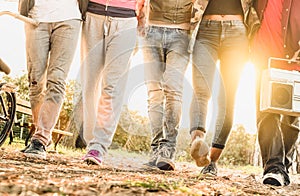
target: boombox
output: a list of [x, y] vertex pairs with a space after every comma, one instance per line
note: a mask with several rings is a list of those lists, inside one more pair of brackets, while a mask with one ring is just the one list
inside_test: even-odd
[[291, 62], [291, 60], [285, 59], [276, 58], [270, 57], [268, 64], [268, 69], [264, 70], [262, 74], [261, 84], [260, 101], [260, 110], [266, 112], [276, 113], [288, 115], [293, 116], [300, 116], [300, 72], [296, 71], [292, 71], [274, 68], [272, 68], [272, 63], [295, 63], [299, 64], [299, 61], [295, 61]]

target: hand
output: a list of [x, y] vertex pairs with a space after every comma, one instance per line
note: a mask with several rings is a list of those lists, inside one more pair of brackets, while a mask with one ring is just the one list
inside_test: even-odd
[[144, 17], [140, 17], [142, 16], [138, 17], [138, 26], [137, 28], [138, 36], [145, 37], [146, 33], [146, 18]]

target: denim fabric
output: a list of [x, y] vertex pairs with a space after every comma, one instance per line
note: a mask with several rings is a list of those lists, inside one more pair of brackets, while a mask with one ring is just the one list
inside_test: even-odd
[[67, 20], [67, 21], [52, 23], [40, 23], [38, 27], [29, 24], [25, 24], [26, 40], [27, 64], [28, 68], [29, 90], [29, 94], [32, 111], [33, 121], [37, 128], [37, 130], [31, 139], [37, 139], [43, 143], [43, 145], [48, 145], [51, 140], [51, 133], [57, 121], [64, 98], [65, 92], [66, 79], [71, 65], [78, 41], [78, 37], [80, 29], [81, 20]]
[[213, 146], [223, 148], [230, 132], [232, 125], [234, 106], [234, 100], [241, 72], [247, 59], [248, 53], [248, 42], [246, 34], [246, 29], [242, 21], [220, 21], [202, 20], [199, 29], [193, 55], [193, 81], [194, 93], [190, 110], [190, 125], [191, 131], [196, 130], [202, 130], [206, 128], [207, 109], [209, 98], [211, 97], [215, 71], [217, 70], [216, 63], [219, 58], [220, 62], [220, 68], [216, 74], [221, 82], [218, 98], [218, 111], [217, 119], [213, 141]]
[[107, 17], [87, 12], [86, 16], [86, 20], [83, 24], [81, 46], [81, 56], [82, 60], [81, 75], [81, 81], [83, 96], [83, 136], [88, 145], [88, 150], [97, 150], [103, 155], [105, 154], [112, 141], [120, 115], [129, 69], [130, 65], [129, 61], [133, 50], [135, 48], [136, 40], [137, 19], [135, 17], [129, 18], [125, 18]]
[[152, 135], [151, 147], [156, 148], [159, 144], [159, 140], [165, 141], [168, 145], [175, 146], [176, 144], [176, 138], [178, 134], [178, 130], [181, 117], [183, 81], [184, 76], [189, 60], [189, 55], [187, 51], [189, 38], [188, 37], [188, 31], [179, 29], [162, 27], [150, 26], [146, 32], [146, 36], [143, 40], [144, 68], [145, 72], [145, 78], [148, 94], [148, 113]]

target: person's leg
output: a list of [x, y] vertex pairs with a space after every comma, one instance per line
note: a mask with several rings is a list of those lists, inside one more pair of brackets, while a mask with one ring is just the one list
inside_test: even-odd
[[165, 71], [163, 75], [163, 87], [165, 98], [164, 122], [165, 130], [165, 135], [164, 140], [160, 140], [159, 146], [160, 150], [158, 159], [157, 160], [157, 167], [163, 170], [174, 170], [175, 166], [174, 162], [176, 149], [177, 138], [180, 121], [181, 117], [182, 99], [183, 82], [186, 68], [189, 62], [189, 55], [187, 51], [189, 40], [188, 35], [188, 31], [184, 30], [174, 29], [165, 29], [163, 35], [165, 38], [165, 44], [166, 67]]
[[158, 154], [159, 142], [164, 137], [163, 133], [164, 99], [164, 95], [162, 83], [163, 81], [163, 76], [165, 69], [165, 61], [163, 49], [161, 41], [162, 39], [162, 32], [163, 32], [160, 28], [152, 27], [150, 26], [146, 33], [145, 37], [143, 39], [143, 43], [142, 48], [144, 59], [144, 77], [148, 95], [148, 115], [150, 124], [151, 134], [151, 155], [149, 161], [145, 164], [148, 166], [156, 166], [156, 163]]
[[51, 52], [49, 57], [49, 61], [47, 71], [47, 79], [45, 96], [42, 104], [40, 108], [36, 133], [32, 137], [32, 139], [37, 139], [41, 141], [44, 145], [48, 145], [51, 141], [51, 134], [59, 116], [60, 110], [64, 100], [66, 84], [66, 79], [68, 75], [71, 64], [72, 63], [78, 41], [78, 37], [81, 23], [80, 20], [68, 20], [63, 22], [53, 23], [52, 33], [50, 37], [50, 48]]
[[283, 137], [283, 133], [287, 129], [285, 124], [289, 124], [287, 122], [288, 119], [282, 119], [286, 123], [281, 123], [279, 114], [268, 113], [260, 111], [260, 96], [261, 74], [263, 69], [266, 68], [261, 62], [265, 62], [257, 60], [256, 64], [257, 68], [256, 98], [257, 122], [258, 138], [264, 171], [263, 174], [263, 183], [272, 185], [281, 186], [286, 185], [290, 183], [289, 177], [285, 165], [285, 149]]
[[[50, 24], [42, 23], [37, 27], [30, 24], [25, 24], [26, 42], [27, 66], [28, 73], [29, 91], [29, 95], [31, 107], [33, 124], [33, 129], [32, 133], [34, 134], [36, 130], [40, 108], [43, 102], [45, 94], [46, 84], [46, 73], [49, 51], [49, 42], [50, 34], [48, 30]], [[44, 159], [46, 158], [46, 151], [45, 146], [40, 141], [36, 140], [31, 140], [30, 144], [25, 147], [26, 148], [21, 150], [22, 153], [28, 152], [35, 152], [36, 157]], [[33, 153], [28, 153], [29, 156]]]
[[[42, 28], [43, 33], [38, 37], [34, 38], [40, 40], [45, 40], [40, 45], [41, 48], [34, 54], [35, 56], [31, 60], [41, 58], [43, 63], [42, 68], [32, 67], [29, 63], [30, 94], [33, 111], [34, 119], [37, 128], [36, 132], [32, 137], [32, 149], [28, 148], [24, 153], [38, 157], [40, 153], [41, 158], [45, 158], [44, 150], [42, 148], [51, 143], [51, 133], [58, 119], [61, 106], [62, 105], [65, 92], [65, 83], [75, 51], [78, 40], [78, 38], [80, 27], [80, 20], [70, 20], [67, 21], [49, 24], [41, 24], [37, 29]], [[48, 52], [42, 52], [50, 49], [49, 62], [48, 59]], [[44, 56], [42, 57], [38, 57], [38, 53]], [[45, 78], [45, 71], [47, 74], [47, 78]], [[38, 36], [38, 33], [33, 35]]]
[[98, 15], [87, 12], [86, 19], [83, 23], [82, 27], [81, 44], [81, 66], [80, 70], [81, 74], [80, 79], [81, 79], [83, 106], [83, 137], [87, 144], [93, 139], [93, 132], [96, 122], [96, 118], [97, 112], [96, 110], [99, 97], [99, 85], [101, 77], [102, 70], [104, 69], [105, 55], [105, 40], [103, 27], [105, 20], [105, 16]]
[[38, 118], [39, 111], [44, 99], [45, 92], [46, 86], [46, 72], [48, 64], [49, 47], [50, 43], [49, 44], [50, 35], [49, 31], [50, 25], [46, 23], [42, 23], [37, 27], [30, 24], [25, 24], [26, 42], [27, 63], [29, 88], [29, 96], [31, 105], [33, 125], [37, 126]]
[[284, 163], [285, 159], [285, 149], [283, 140], [283, 136], [281, 130], [280, 115], [278, 114], [266, 113], [260, 112], [260, 115], [258, 119], [258, 138], [264, 170], [263, 184], [269, 184], [279, 186], [285, 185], [289, 184], [289, 177]]
[[88, 162], [93, 162], [101, 164], [104, 154], [99, 152], [98, 150], [92, 151], [89, 150], [88, 146], [90, 142], [94, 137], [94, 129], [97, 119], [97, 107], [100, 93], [99, 86], [100, 81], [102, 72], [104, 68], [105, 59], [105, 55], [104, 51], [106, 50], [105, 45], [104, 29], [103, 27], [105, 20], [105, 16], [98, 15], [87, 12], [86, 19], [83, 23], [82, 27], [81, 44], [81, 65], [80, 69], [81, 75], [80, 75], [82, 91], [82, 98], [83, 120], [83, 139], [87, 145], [88, 154], [83, 157], [83, 161]]
[[208, 155], [208, 146], [205, 142], [204, 139], [206, 131], [206, 122], [207, 114], [208, 102], [211, 97], [215, 72], [216, 68], [216, 64], [218, 56], [218, 40], [219, 42], [218, 26], [210, 25], [209, 21], [202, 21], [200, 26], [201, 30], [198, 34], [197, 40], [195, 43], [193, 56], [192, 71], [192, 79], [194, 92], [190, 108], [190, 132], [192, 140], [191, 141], [191, 155], [196, 162], [197, 166], [201, 167], [207, 165], [210, 161]]
[[289, 171], [289, 169], [292, 164], [292, 157], [294, 152], [293, 148], [298, 138], [299, 132], [299, 119], [298, 117], [290, 116], [283, 116], [281, 122], [281, 128], [285, 150], [285, 162], [286, 170]]
[[239, 82], [241, 74], [248, 57], [248, 42], [246, 34], [246, 30], [244, 25], [242, 21], [226, 21], [222, 23], [220, 42], [220, 48], [219, 52], [220, 64], [220, 76], [221, 74], [220, 82], [221, 82], [219, 95], [218, 98], [218, 113], [217, 117], [216, 130], [212, 143], [212, 147], [210, 152], [210, 156], [211, 162], [216, 162], [220, 159], [221, 154], [231, 130], [233, 121], [234, 109], [235, 97]]
[[95, 150], [104, 155], [111, 143], [118, 123], [123, 103], [124, 92], [125, 92], [127, 80], [130, 64], [129, 64], [131, 55], [136, 43], [136, 32], [137, 22], [136, 18], [108, 18], [109, 29], [108, 36], [105, 40], [105, 62], [101, 82], [101, 95], [98, 103], [96, 120], [95, 125], [92, 129], [93, 137], [88, 144], [89, 151]]

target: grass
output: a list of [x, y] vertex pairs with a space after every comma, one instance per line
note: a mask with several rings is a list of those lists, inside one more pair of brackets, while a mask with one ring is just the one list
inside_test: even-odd
[[240, 165], [242, 166], [232, 165], [228, 166], [226, 165], [222, 165], [223, 168], [234, 169], [242, 171], [248, 174], [261, 174], [263, 172], [263, 168], [261, 167], [249, 165]]

